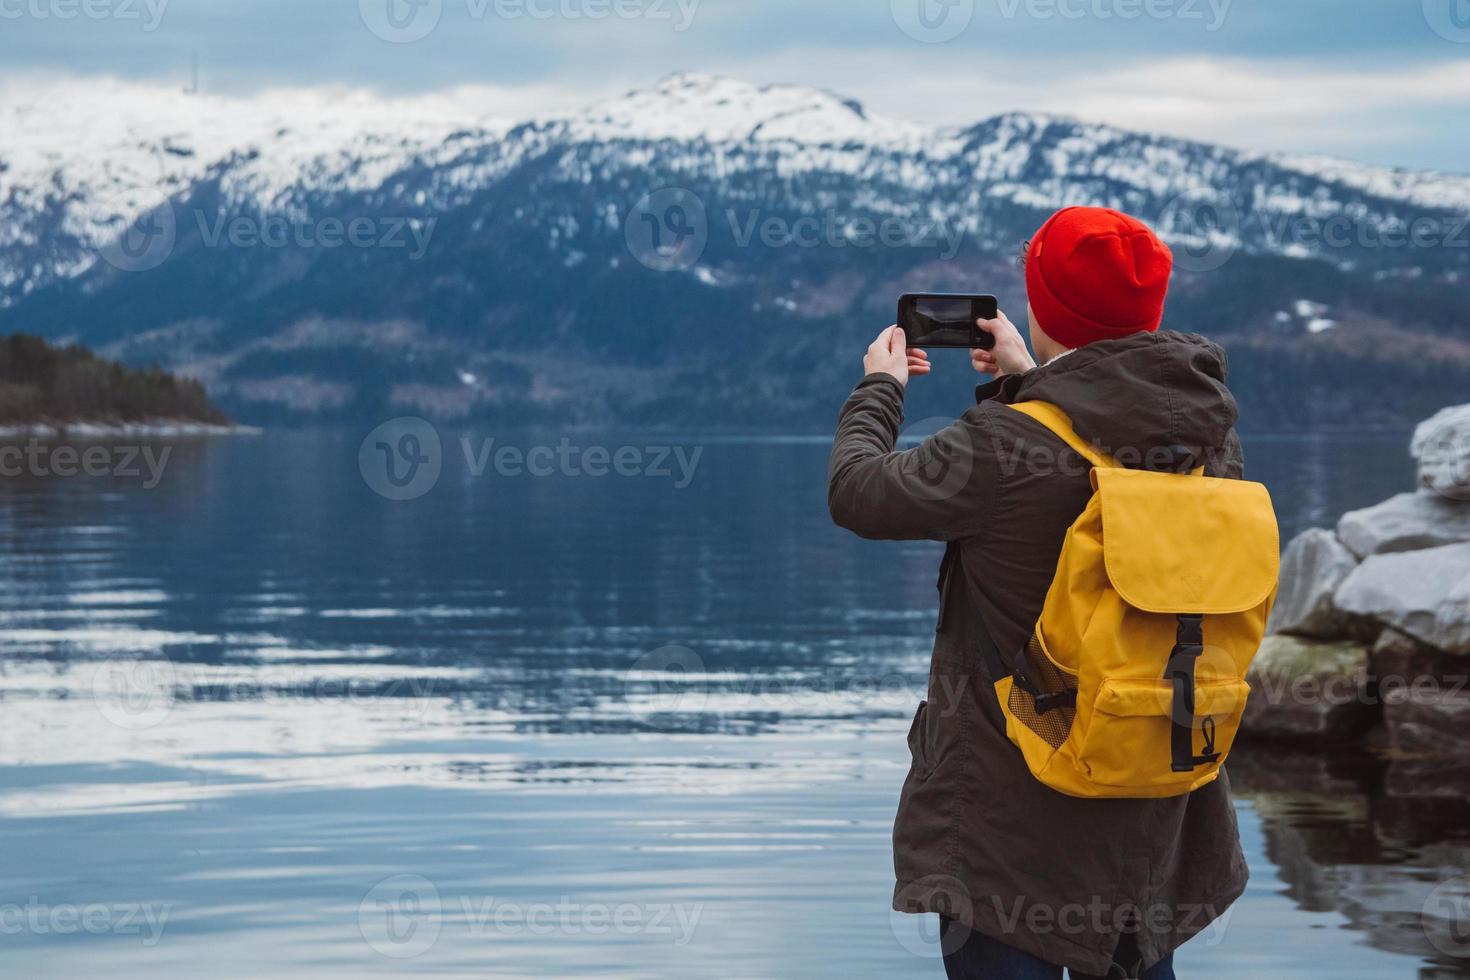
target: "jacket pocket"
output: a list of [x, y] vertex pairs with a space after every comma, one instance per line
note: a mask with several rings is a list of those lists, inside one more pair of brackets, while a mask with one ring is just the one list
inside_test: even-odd
[[951, 596], [951, 591], [956, 572], [956, 567], [959, 557], [957, 544], [952, 542], [947, 545], [940, 567], [936, 585], [938, 593], [939, 609], [935, 627], [936, 633], [944, 631], [947, 622]]
[[907, 741], [912, 759], [912, 772], [921, 781], [927, 778], [930, 772], [926, 718], [928, 702], [925, 700], [920, 702], [908, 732]]

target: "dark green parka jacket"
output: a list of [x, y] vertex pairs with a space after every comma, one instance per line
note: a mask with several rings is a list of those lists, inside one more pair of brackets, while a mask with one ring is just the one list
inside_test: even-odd
[[903, 417], [904, 387], [885, 373], [864, 377], [844, 406], [830, 464], [829, 504], [835, 522], [869, 539], [935, 539], [949, 542], [940, 573], [940, 607], [927, 698], [917, 710], [908, 739], [912, 757], [894, 828], [895, 910], [938, 913], [1045, 960], [1089, 974], [1106, 975], [1125, 931], [1147, 967], [1219, 918], [1243, 890], [1247, 876], [1226, 776], [1189, 796], [1158, 800], [1084, 800], [1061, 795], [1035, 780], [1008, 739], [981, 650], [986, 633], [1000, 652], [1020, 652], [1041, 610], [1065, 534], [1090, 497], [1089, 464], [1043, 427], [1005, 405], [1034, 399], [1055, 403], [1069, 414], [1077, 431], [1127, 466], [1177, 466], [1177, 446], [1190, 447], [1211, 475], [1240, 479], [1243, 468], [1223, 350], [1200, 337], [1165, 332], [1091, 344], [1024, 375], [1007, 377], [979, 388], [977, 406], [911, 452], [894, 452]]

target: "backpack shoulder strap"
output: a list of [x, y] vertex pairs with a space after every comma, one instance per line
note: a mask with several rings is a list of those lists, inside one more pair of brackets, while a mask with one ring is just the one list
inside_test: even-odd
[[1033, 419], [1054, 434], [1095, 467], [1104, 468], [1117, 468], [1119, 464], [1109, 456], [1101, 452], [1093, 445], [1079, 436], [1072, 427], [1069, 417], [1062, 409], [1048, 402], [1036, 401], [1027, 401], [1008, 405], [1014, 410]]

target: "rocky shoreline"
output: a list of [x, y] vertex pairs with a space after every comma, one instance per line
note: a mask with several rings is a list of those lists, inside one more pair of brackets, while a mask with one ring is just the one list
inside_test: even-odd
[[1249, 675], [1252, 690], [1241, 732], [1246, 738], [1295, 742], [1308, 749], [1358, 742], [1404, 761], [1423, 760], [1441, 774], [1452, 768], [1450, 759], [1470, 769], [1470, 404], [1444, 410], [1418, 426], [1409, 450], [1418, 463], [1419, 488], [1343, 517], [1334, 530], [1312, 529], [1296, 537], [1283, 553], [1280, 592], [1264, 642]]

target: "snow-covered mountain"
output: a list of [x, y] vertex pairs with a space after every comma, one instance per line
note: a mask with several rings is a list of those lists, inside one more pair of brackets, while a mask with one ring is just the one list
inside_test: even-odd
[[[707, 392], [741, 377], [715, 355], [727, 330], [752, 321], [803, 331], [871, 333], [901, 288], [990, 288], [1015, 307], [1022, 302], [1011, 256], [1049, 210], [1073, 202], [1114, 205], [1152, 221], [1179, 252], [1178, 326], [1240, 336], [1242, 348], [1330, 349], [1373, 361], [1365, 331], [1397, 330], [1450, 365], [1470, 364], [1463, 284], [1470, 273], [1470, 177], [1384, 169], [1329, 159], [1249, 152], [1029, 113], [1008, 113], [965, 126], [935, 127], [882, 118], [828, 91], [687, 74], [580, 110], [524, 120], [479, 112], [473, 91], [390, 101], [361, 92], [281, 91], [237, 99], [107, 80], [0, 85], [0, 326], [95, 342], [128, 359], [160, 359], [200, 375], [236, 410], [310, 411], [412, 406], [449, 413], [579, 414], [587, 403], [620, 406], [638, 417], [664, 417], [684, 403], [648, 396], [643, 380], [676, 361]], [[806, 403], [792, 390], [771, 394], [775, 415]]]

